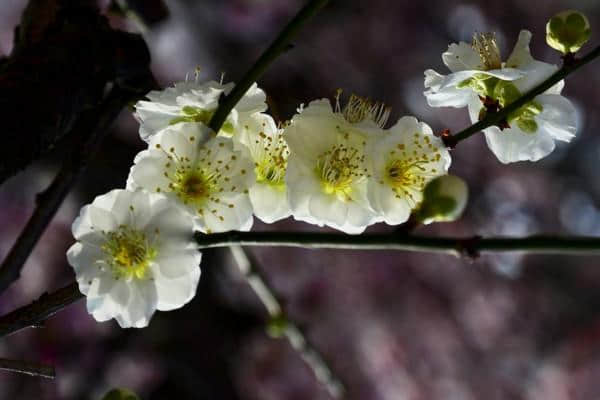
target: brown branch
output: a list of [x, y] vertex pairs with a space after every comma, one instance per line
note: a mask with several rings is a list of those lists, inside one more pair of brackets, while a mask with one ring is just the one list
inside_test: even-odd
[[7, 336], [26, 328], [40, 326], [45, 320], [72, 303], [84, 297], [79, 290], [76, 282], [75, 282], [52, 293], [45, 293], [37, 300], [30, 304], [17, 309], [1, 317], [0, 318], [0, 337]]

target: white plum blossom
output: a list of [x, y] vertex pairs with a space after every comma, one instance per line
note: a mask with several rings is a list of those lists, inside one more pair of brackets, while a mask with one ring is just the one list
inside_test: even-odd
[[255, 216], [267, 224], [289, 217], [291, 213], [287, 197], [285, 178], [289, 149], [282, 135], [283, 130], [278, 128], [272, 117], [263, 113], [257, 113], [247, 120], [239, 135], [239, 143], [246, 148], [253, 162], [256, 181], [249, 189], [249, 194]]
[[284, 137], [290, 148], [286, 176], [289, 203], [295, 219], [321, 226], [325, 225], [352, 234], [361, 233], [369, 225], [377, 221], [377, 215], [369, 203], [367, 192], [369, 174], [365, 160], [365, 151], [368, 140], [382, 134], [389, 111], [379, 103], [374, 104], [357, 96], [352, 96], [347, 106], [341, 111], [338, 100], [335, 111], [328, 100], [324, 99], [314, 101], [295, 115], [284, 131]]
[[424, 189], [427, 183], [436, 177], [446, 174], [451, 162], [450, 156], [448, 151], [440, 138], [434, 136], [430, 127], [425, 123], [417, 121], [415, 117], [403, 117], [392, 127], [386, 131], [386, 135], [380, 137], [369, 146], [368, 159], [372, 176], [368, 183], [368, 197], [374, 210], [380, 214], [384, 222], [393, 225], [404, 223], [409, 217], [411, 213], [422, 201]]
[[141, 188], [153, 193], [162, 193], [173, 199], [175, 203], [189, 213], [194, 222], [195, 228], [205, 233], [220, 232], [232, 230], [249, 230], [253, 224], [252, 208], [247, 191], [254, 182], [254, 165], [245, 152], [240, 150], [234, 150], [232, 139], [223, 137], [214, 137], [209, 128], [202, 124], [182, 122], [167, 128], [153, 138], [148, 149], [141, 152], [136, 156], [128, 179], [127, 188], [133, 190]]
[[[429, 104], [434, 107], [468, 107], [472, 122], [476, 122], [485, 116], [487, 111], [486, 103], [499, 108], [505, 107], [530, 90], [557, 71], [558, 66], [534, 60], [530, 53], [529, 44], [532, 33], [522, 29], [515, 47], [506, 62], [502, 62], [497, 44], [493, 34], [476, 34], [471, 45], [463, 42], [450, 45], [448, 51], [442, 55], [443, 61], [452, 73], [446, 76], [431, 70], [425, 71], [425, 95]], [[507, 117], [502, 127], [494, 126], [487, 128], [484, 132], [488, 146], [501, 162], [506, 163], [525, 160], [536, 161], [548, 155], [555, 147], [554, 140], [570, 141], [576, 133], [576, 114], [573, 105], [560, 94], [564, 85], [561, 81]]]
[[[147, 143], [153, 135], [170, 126], [183, 122], [208, 124], [218, 106], [219, 97], [223, 93], [228, 94], [234, 87], [233, 83], [224, 84], [214, 81], [210, 81], [202, 83], [194, 80], [175, 83], [173, 87], [167, 88], [161, 91], [151, 91], [146, 96], [150, 101], [138, 101], [135, 106], [136, 110], [134, 115], [140, 123], [140, 135]], [[235, 135], [248, 117], [258, 112], [262, 112], [267, 109], [265, 93], [254, 83], [232, 110], [220, 130], [219, 134], [225, 136]]]
[[200, 276], [200, 265], [201, 255], [193, 239], [193, 232], [191, 220], [164, 196], [140, 191], [114, 190], [96, 198], [91, 204], [84, 206], [71, 227], [76, 241], [67, 252], [68, 263], [74, 268], [80, 291], [86, 296], [87, 311], [99, 322], [115, 318], [121, 327], [146, 327], [155, 310], [167, 311], [182, 307], [194, 296]]

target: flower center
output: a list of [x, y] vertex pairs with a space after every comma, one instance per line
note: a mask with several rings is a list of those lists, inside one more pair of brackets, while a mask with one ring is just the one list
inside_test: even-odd
[[[169, 182], [166, 187], [156, 186], [156, 192], [164, 191], [173, 193], [183, 204], [190, 207], [200, 216], [205, 216], [208, 212], [223, 222], [225, 218], [222, 209], [235, 207], [235, 205], [219, 198], [222, 192], [248, 191], [233, 184], [231, 176], [236, 174], [245, 175], [248, 171], [236, 168], [237, 156], [226, 150], [220, 151], [225, 145], [222, 140], [218, 145], [218, 149], [203, 145], [199, 147], [197, 155], [194, 160], [179, 154], [173, 146], [167, 150], [162, 148], [160, 144], [156, 144], [156, 149], [160, 150], [166, 155], [167, 161], [163, 167], [163, 175]], [[190, 145], [195, 146], [195, 137], [189, 137]]]
[[338, 144], [318, 157], [317, 161], [316, 172], [321, 182], [323, 190], [326, 194], [336, 195], [340, 200], [347, 201], [351, 201], [352, 185], [359, 180], [365, 177], [365, 172], [362, 168], [364, 157], [359, 150], [353, 147]]
[[423, 191], [427, 182], [433, 177], [438, 175], [439, 171], [435, 168], [428, 166], [437, 162], [441, 159], [441, 154], [436, 149], [428, 136], [415, 133], [412, 145], [413, 150], [408, 152], [404, 143], [397, 144], [396, 149], [390, 151], [387, 156], [388, 160], [385, 165], [383, 176], [379, 183], [388, 185], [395, 194], [395, 198], [407, 200], [413, 209], [420, 200], [420, 195]]
[[177, 167], [169, 187], [182, 202], [187, 205], [192, 204], [196, 206], [203, 206], [208, 198], [209, 199], [214, 192], [217, 185], [218, 174], [204, 170], [198, 165], [192, 165], [189, 163], [180, 163]]
[[282, 165], [276, 162], [272, 162], [275, 160], [265, 158], [256, 164], [255, 171], [258, 183], [265, 183], [271, 185], [275, 187], [280, 187], [284, 185], [285, 170], [285, 165]]
[[202, 199], [208, 194], [210, 190], [208, 184], [205, 180], [203, 174], [196, 172], [192, 172], [182, 179], [181, 189], [180, 191], [183, 196], [188, 197], [192, 199]]
[[259, 134], [260, 140], [256, 141], [255, 146], [250, 146], [250, 149], [253, 154], [253, 158], [260, 160], [255, 163], [256, 182], [268, 184], [274, 187], [284, 189], [286, 185], [284, 181], [287, 165], [287, 159], [289, 154], [289, 150], [281, 134], [278, 134], [273, 137], [265, 135], [262, 131]]
[[500, 53], [496, 40], [495, 33], [476, 33], [473, 35], [472, 48], [478, 53], [482, 63], [486, 70], [498, 69], [501, 68], [502, 64]]
[[[463, 88], [469, 87], [483, 98], [489, 98], [498, 102], [499, 107], [505, 107], [519, 98], [521, 93], [514, 83], [484, 74], [475, 74], [475, 75], [461, 82], [456, 87]], [[543, 109], [542, 105], [535, 101], [531, 101], [508, 116], [506, 121], [510, 124], [514, 122], [524, 133], [536, 133], [538, 126], [534, 117], [540, 113]], [[480, 118], [484, 117], [486, 109], [482, 108], [483, 115], [480, 111]]]
[[121, 225], [117, 231], [105, 233], [106, 242], [100, 247], [107, 256], [107, 262], [111, 267], [116, 278], [133, 278], [142, 279], [147, 276], [148, 267], [151, 261], [155, 258], [157, 253], [156, 249], [150, 246], [145, 233], [131, 228], [125, 225]]

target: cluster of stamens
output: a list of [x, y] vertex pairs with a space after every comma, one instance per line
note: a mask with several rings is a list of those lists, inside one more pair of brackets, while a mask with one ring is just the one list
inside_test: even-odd
[[495, 33], [475, 33], [473, 36], [472, 45], [473, 49], [478, 53], [485, 70], [490, 70], [502, 68], [502, 63], [499, 48], [497, 44]]
[[367, 170], [363, 167], [365, 157], [362, 150], [343, 144], [338, 144], [326, 151], [317, 158], [317, 162], [316, 171], [321, 182], [324, 192], [328, 194], [334, 194], [343, 201], [352, 201], [352, 186], [367, 176]]
[[[125, 279], [132, 278], [143, 279], [147, 277], [149, 263], [156, 257], [156, 251], [149, 240], [144, 232], [136, 230], [126, 225], [120, 225], [117, 231], [104, 233], [107, 241], [100, 247], [107, 256], [106, 261], [111, 268], [116, 279], [124, 278]], [[157, 229], [154, 233], [157, 237], [159, 233]]]
[[346, 105], [342, 108], [340, 103], [340, 99], [342, 91], [339, 88], [335, 97], [336, 103], [335, 108], [335, 112], [342, 114], [347, 121], [354, 124], [367, 120], [372, 120], [378, 127], [383, 128], [387, 122], [391, 111], [391, 108], [380, 102], [374, 102], [367, 98], [364, 98], [354, 94], [352, 94], [348, 100]]
[[408, 150], [406, 145], [402, 143], [397, 144], [395, 149], [390, 150], [387, 155], [387, 161], [385, 165], [384, 176], [379, 182], [382, 185], [386, 184], [390, 186], [397, 199], [406, 199], [410, 206], [414, 209], [420, 200], [415, 197], [414, 193], [421, 193], [429, 180], [437, 175], [439, 171], [435, 168], [429, 166], [429, 164], [437, 162], [441, 159], [441, 155], [439, 151], [433, 144], [430, 137], [419, 133], [415, 133], [411, 145], [412, 151]]
[[259, 136], [249, 147], [255, 162], [255, 170], [257, 182], [262, 183], [266, 183], [273, 186], [280, 187], [284, 185], [285, 176], [289, 151], [287, 144], [283, 138], [280, 129], [272, 136], [268, 136], [263, 131], [259, 132]]
[[[181, 202], [192, 209], [200, 216], [210, 213], [223, 222], [226, 217], [218, 210], [223, 207], [234, 208], [235, 205], [222, 200], [219, 195], [224, 192], [233, 192], [241, 190], [232, 183], [229, 177], [235, 167], [237, 156], [233, 153], [227, 158], [214, 157], [213, 149], [203, 146], [199, 147], [196, 159], [192, 161], [189, 157], [178, 155], [174, 147], [166, 150], [156, 144], [156, 148], [162, 150], [168, 159], [164, 166], [164, 176], [170, 181], [165, 191], [171, 192], [176, 195]], [[242, 169], [237, 172], [242, 175], [247, 174], [246, 170]], [[196, 139], [192, 136], [188, 139], [193, 143]], [[155, 191], [160, 192], [164, 189], [157, 187]], [[219, 146], [223, 147], [224, 143], [220, 141]]]

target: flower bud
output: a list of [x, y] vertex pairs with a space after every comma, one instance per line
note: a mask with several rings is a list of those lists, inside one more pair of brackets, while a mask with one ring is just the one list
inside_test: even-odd
[[267, 325], [267, 334], [273, 338], [280, 338], [284, 336], [289, 326], [288, 320], [282, 315], [278, 315], [271, 318]]
[[429, 224], [433, 222], [449, 222], [458, 219], [462, 214], [467, 203], [468, 197], [468, 188], [463, 179], [453, 175], [444, 175], [429, 182], [424, 191], [424, 198], [422, 203], [415, 215], [418, 220], [424, 224]]
[[546, 40], [549, 46], [565, 54], [577, 52], [589, 39], [591, 32], [589, 21], [583, 13], [575, 10], [568, 10], [559, 13], [552, 17], [548, 22], [546, 26]]

